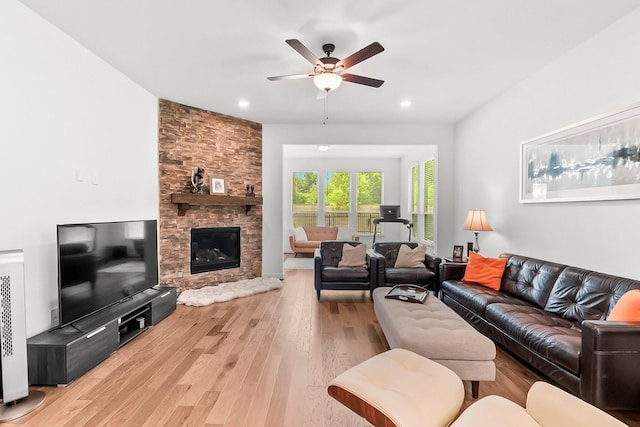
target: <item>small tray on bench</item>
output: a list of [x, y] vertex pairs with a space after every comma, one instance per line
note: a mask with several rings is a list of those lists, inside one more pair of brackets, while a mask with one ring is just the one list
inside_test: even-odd
[[395, 286], [385, 294], [385, 298], [396, 299], [403, 301], [417, 303], [424, 303], [430, 292], [427, 289], [420, 286], [407, 284], [403, 284], [401, 285], [397, 285]]

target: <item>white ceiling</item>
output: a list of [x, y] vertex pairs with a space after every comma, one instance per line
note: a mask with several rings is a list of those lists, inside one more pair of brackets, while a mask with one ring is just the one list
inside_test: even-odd
[[[639, 6], [640, 0], [406, 0], [396, 2], [381, 0], [328, 0], [312, 2], [296, 0], [239, 0], [233, 1], [185, 0], [21, 0], [27, 5], [157, 97], [266, 124], [320, 124], [323, 120], [324, 101], [317, 99], [317, 90], [310, 79], [269, 82], [267, 76], [311, 72], [313, 67], [284, 41], [295, 37], [320, 57], [322, 43], [335, 43], [334, 57], [343, 58], [374, 41], [380, 42], [387, 50], [351, 68], [349, 72], [385, 80], [385, 85], [377, 89], [346, 82], [328, 97], [329, 124], [388, 124], [455, 123], [553, 60]], [[411, 108], [400, 108], [402, 100], [412, 100]], [[248, 100], [249, 108], [238, 107], [238, 100]]]

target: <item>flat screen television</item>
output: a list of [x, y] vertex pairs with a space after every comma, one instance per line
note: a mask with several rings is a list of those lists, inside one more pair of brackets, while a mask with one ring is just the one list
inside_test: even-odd
[[130, 298], [134, 295], [158, 284], [158, 263], [157, 220], [130, 221], [57, 225], [59, 307], [60, 327], [68, 325], [96, 312], [119, 302]]

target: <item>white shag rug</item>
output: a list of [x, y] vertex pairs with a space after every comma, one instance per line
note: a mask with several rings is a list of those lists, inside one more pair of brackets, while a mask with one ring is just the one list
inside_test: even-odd
[[222, 283], [216, 286], [207, 286], [202, 288], [183, 291], [177, 299], [177, 303], [192, 306], [203, 306], [219, 302], [223, 302], [242, 297], [250, 296], [259, 293], [266, 292], [270, 290], [282, 288], [282, 284], [280, 280], [276, 278], [271, 278], [260, 277], [252, 279], [247, 279], [234, 282]]

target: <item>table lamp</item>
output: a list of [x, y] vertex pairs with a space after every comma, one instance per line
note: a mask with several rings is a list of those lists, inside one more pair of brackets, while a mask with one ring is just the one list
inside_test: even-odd
[[485, 211], [477, 209], [472, 209], [468, 211], [467, 217], [463, 225], [463, 229], [473, 231], [475, 236], [475, 240], [473, 250], [476, 254], [480, 251], [478, 240], [478, 232], [483, 231], [493, 231], [487, 220]]

